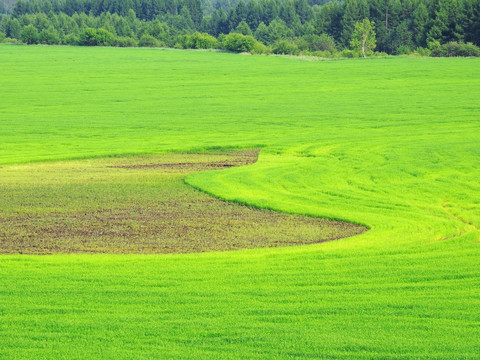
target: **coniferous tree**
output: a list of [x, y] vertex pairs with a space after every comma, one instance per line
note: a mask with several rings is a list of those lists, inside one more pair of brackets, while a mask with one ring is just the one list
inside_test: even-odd
[[254, 34], [255, 38], [259, 41], [265, 44], [268, 44], [269, 42], [269, 33], [268, 28], [265, 24], [264, 22], [261, 22], [257, 28]]
[[246, 35], [252, 36], [252, 32], [245, 20], [242, 20], [239, 24], [234, 31], [234, 32]]
[[368, 6], [365, 0], [347, 0], [345, 3], [345, 8], [342, 20], [342, 29], [341, 40], [344, 45], [347, 46], [351, 40], [355, 27], [356, 22], [361, 21], [361, 19], [367, 18], [369, 14]]
[[246, 21], [250, 28], [251, 29], [256, 29], [259, 25], [261, 21], [261, 9], [257, 1], [255, 0], [249, 0], [247, 4], [247, 12]]
[[421, 1], [413, 13], [413, 17], [412, 30], [414, 38], [415, 44], [421, 47], [426, 46], [426, 29], [428, 18], [428, 14], [426, 6]]

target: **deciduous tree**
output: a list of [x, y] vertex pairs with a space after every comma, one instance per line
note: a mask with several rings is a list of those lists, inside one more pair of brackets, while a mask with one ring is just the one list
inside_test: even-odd
[[23, 42], [27, 44], [37, 44], [38, 42], [39, 35], [37, 30], [33, 25], [29, 25], [24, 27], [21, 33], [20, 37]]
[[371, 21], [365, 18], [362, 22], [356, 22], [355, 27], [350, 44], [353, 49], [361, 49], [364, 58], [366, 58], [366, 53], [374, 50], [376, 45], [376, 41], [374, 27], [374, 22], [369, 22]]

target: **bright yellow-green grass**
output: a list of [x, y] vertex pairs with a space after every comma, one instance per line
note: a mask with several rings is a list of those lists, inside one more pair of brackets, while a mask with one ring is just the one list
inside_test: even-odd
[[480, 59], [417, 59], [403, 58], [309, 61], [299, 58], [248, 56], [220, 53], [147, 49], [0, 46], [0, 167], [24, 162], [231, 147], [263, 147], [255, 165], [190, 175], [186, 182], [225, 199], [283, 211], [342, 219], [366, 225], [372, 229], [360, 236], [322, 244], [285, 248], [184, 255], [106, 255], [0, 256], [0, 358], [70, 359], [237, 358], [478, 359], [480, 352], [480, 71]]

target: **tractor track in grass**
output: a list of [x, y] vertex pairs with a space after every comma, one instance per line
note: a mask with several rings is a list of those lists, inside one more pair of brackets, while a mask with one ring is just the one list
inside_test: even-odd
[[30, 164], [1, 169], [2, 184], [6, 190], [0, 197], [0, 253], [7, 254], [104, 253], [126, 253], [147, 254], [225, 251], [253, 248], [304, 245], [334, 240], [363, 233], [367, 228], [355, 224], [259, 209], [221, 200], [204, 193], [184, 183], [183, 179], [189, 174], [201, 171], [215, 170], [252, 164], [257, 161], [259, 149], [191, 154], [175, 154], [107, 159], [68, 161], [54, 163]]

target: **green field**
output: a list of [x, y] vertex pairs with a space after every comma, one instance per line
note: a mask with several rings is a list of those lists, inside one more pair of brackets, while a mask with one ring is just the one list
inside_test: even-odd
[[[253, 165], [189, 174], [185, 182], [218, 197], [263, 208], [350, 221], [371, 228], [362, 235], [321, 244], [292, 247], [175, 255], [54, 255], [48, 256], [0, 255], [0, 358], [13, 359], [38, 358], [47, 359], [236, 358], [477, 359], [480, 351], [480, 59], [389, 58], [322, 61], [283, 57], [246, 56], [224, 53], [147, 49], [0, 46], [0, 163], [2, 174], [0, 229], [8, 227], [6, 212], [16, 211], [18, 215], [39, 210], [34, 203], [10, 206], [21, 202], [11, 196], [14, 185], [21, 198], [21, 183], [30, 184], [25, 194], [34, 193], [36, 172], [27, 171], [30, 162], [200, 151], [227, 148], [262, 148], [258, 161]], [[49, 177], [53, 192], [57, 175], [59, 192], [65, 196], [61, 167], [53, 166]], [[20, 170], [30, 178], [19, 181]], [[128, 188], [128, 180], [116, 189]]]

